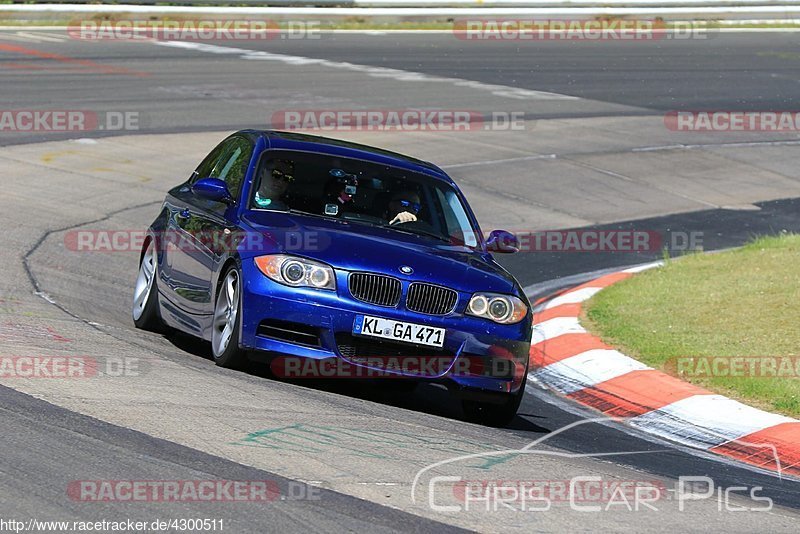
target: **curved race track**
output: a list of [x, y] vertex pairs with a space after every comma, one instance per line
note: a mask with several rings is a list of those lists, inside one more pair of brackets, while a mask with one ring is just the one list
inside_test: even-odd
[[[485, 229], [505, 227], [516, 231], [594, 226], [703, 232], [706, 249], [737, 245], [753, 233], [800, 228], [796, 135], [677, 133], [665, 129], [662, 113], [676, 108], [789, 109], [793, 104], [800, 63], [790, 57], [800, 41], [796, 34], [723, 34], [706, 43], [542, 43], [539, 49], [511, 43], [462, 43], [447, 35], [323, 35], [324, 42], [215, 43], [207, 46], [75, 42], [56, 32], [0, 32], [0, 64], [1, 89], [6, 109], [83, 109], [140, 112], [140, 132], [63, 134], [3, 133], [2, 257], [0, 323], [3, 355], [85, 356], [104, 370], [122, 361], [133, 367], [128, 373], [77, 380], [1, 379], [4, 461], [0, 470], [0, 517], [112, 520], [196, 517], [224, 519], [231, 532], [275, 530], [441, 530], [445, 525], [483, 531], [663, 530], [788, 531], [795, 531], [800, 484], [641, 436], [614, 422], [588, 422], [562, 432], [563, 427], [595, 416], [532, 386], [511, 429], [495, 430], [461, 422], [459, 407], [441, 388], [423, 387], [410, 396], [363, 384], [284, 383], [269, 379], [257, 364], [245, 373], [217, 369], [209, 359], [207, 347], [180, 336], [165, 338], [132, 330], [128, 310], [138, 254], [70, 251], [74, 230], [140, 230], [150, 222], [167, 188], [185, 179], [202, 156], [232, 128], [266, 126], [273, 112], [292, 109], [425, 108], [467, 109], [482, 113], [523, 111], [525, 128], [511, 131], [429, 132], [339, 132], [334, 134], [411, 154], [444, 166], [463, 187]], [[671, 490], [651, 508], [629, 511], [619, 504], [593, 513], [576, 511], [566, 502], [554, 502], [550, 510], [486, 509], [482, 503], [457, 512], [432, 508], [429, 482], [434, 475], [468, 479], [567, 482], [577, 476], [598, 476], [604, 481], [655, 481], [673, 491], [679, 476], [709, 476], [717, 487], [758, 487], [777, 504], [771, 512], [734, 513], [712, 499], [679, 503]], [[283, 493], [309, 496], [270, 503], [91, 503], [72, 500], [65, 489], [75, 480], [275, 480]], [[502, 260], [527, 287], [577, 273], [646, 261], [658, 254], [522, 254]], [[536, 453], [473, 457], [427, 470], [413, 489], [414, 474], [428, 465], [466, 455], [521, 448], [544, 437]], [[458, 503], [452, 482], [434, 485], [433, 505]], [[31, 54], [31, 49], [81, 59], [81, 65]], [[707, 64], [694, 60], [712, 48], [719, 59]], [[762, 504], [736, 497], [729, 505], [756, 507]]]

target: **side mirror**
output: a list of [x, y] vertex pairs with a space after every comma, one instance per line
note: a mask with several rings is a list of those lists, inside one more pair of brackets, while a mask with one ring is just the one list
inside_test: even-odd
[[228, 204], [233, 203], [233, 199], [224, 181], [216, 178], [205, 178], [196, 182], [192, 187], [192, 192], [200, 197], [219, 202], [223, 202]]
[[515, 234], [504, 230], [494, 230], [489, 235], [486, 242], [487, 250], [491, 252], [502, 253], [514, 253], [519, 252], [520, 248], [519, 240]]

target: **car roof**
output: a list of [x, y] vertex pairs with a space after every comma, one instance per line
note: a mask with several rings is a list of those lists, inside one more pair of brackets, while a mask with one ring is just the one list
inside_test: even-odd
[[394, 152], [370, 146], [347, 141], [302, 133], [271, 130], [260, 130], [256, 131], [244, 131], [240, 133], [255, 133], [266, 138], [270, 149], [296, 150], [353, 158], [390, 165], [415, 172], [420, 172], [454, 185], [453, 180], [441, 169], [432, 163]]

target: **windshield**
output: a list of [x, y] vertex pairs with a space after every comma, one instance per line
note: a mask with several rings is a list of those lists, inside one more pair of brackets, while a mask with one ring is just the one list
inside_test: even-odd
[[410, 233], [458, 245], [477, 247], [476, 231], [471, 225], [465, 209], [454, 187], [425, 175], [390, 166], [343, 157], [288, 151], [271, 151], [260, 162], [256, 174], [250, 207], [256, 209], [301, 212], [315, 216], [337, 218], [388, 228], [396, 231]]

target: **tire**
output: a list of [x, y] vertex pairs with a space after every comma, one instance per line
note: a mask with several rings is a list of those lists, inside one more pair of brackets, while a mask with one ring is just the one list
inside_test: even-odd
[[506, 427], [515, 417], [519, 407], [524, 396], [524, 392], [527, 380], [525, 379], [517, 392], [511, 395], [500, 404], [470, 400], [466, 399], [462, 400], [462, 407], [465, 417], [468, 421], [486, 426], [497, 427]]
[[238, 342], [240, 336], [241, 312], [241, 274], [235, 266], [231, 266], [224, 272], [221, 283], [217, 292], [212, 323], [212, 352], [215, 363], [220, 367], [238, 369], [243, 367], [247, 361], [246, 352], [240, 349]]
[[166, 333], [168, 329], [161, 318], [158, 300], [157, 271], [157, 263], [154, 240], [150, 240], [142, 255], [139, 267], [139, 271], [134, 289], [134, 296], [132, 308], [132, 318], [136, 328], [157, 333]]

